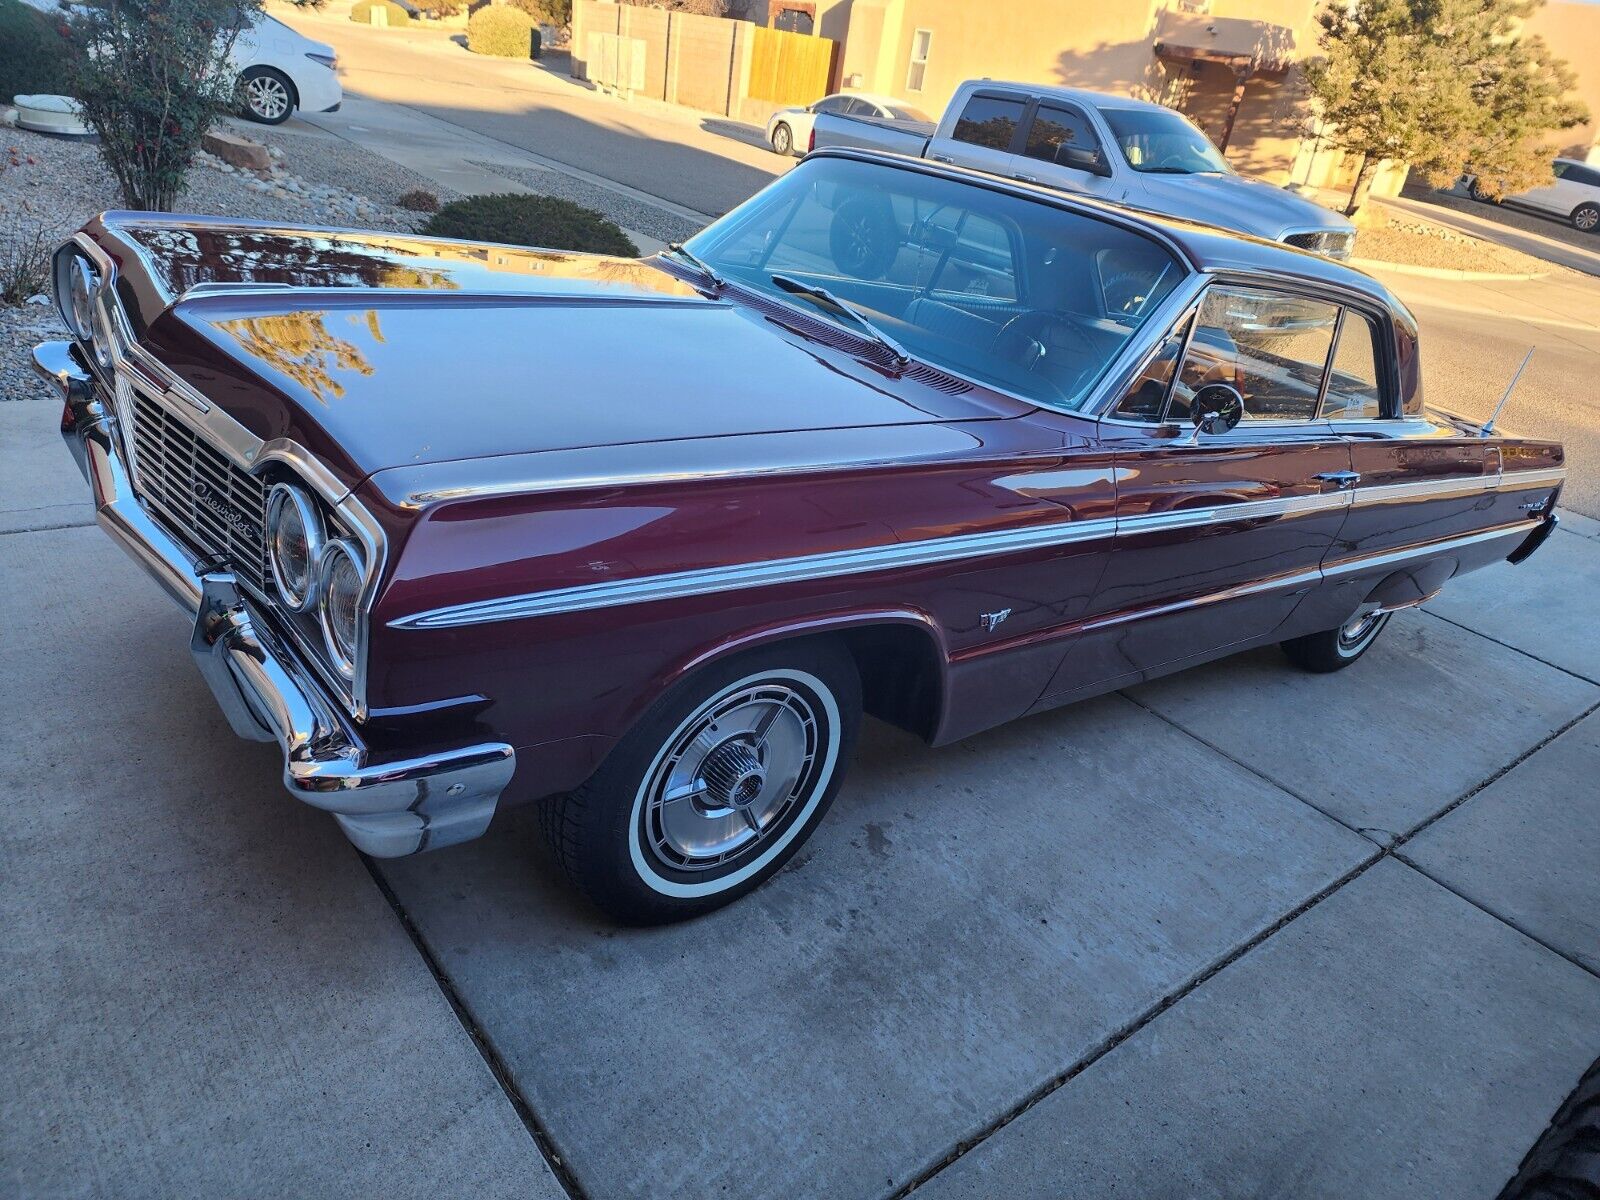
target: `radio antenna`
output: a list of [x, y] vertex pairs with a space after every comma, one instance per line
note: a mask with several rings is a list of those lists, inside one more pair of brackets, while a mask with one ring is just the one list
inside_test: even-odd
[[1485, 437], [1490, 435], [1501, 412], [1511, 397], [1534, 352], [1534, 348], [1530, 348], [1511, 379], [1503, 395], [1489, 418], [1479, 430], [1480, 436]]

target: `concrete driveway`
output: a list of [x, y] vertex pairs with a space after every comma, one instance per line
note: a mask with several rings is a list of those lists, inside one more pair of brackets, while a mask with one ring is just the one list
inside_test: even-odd
[[1402, 615], [1360, 666], [1331, 678], [1300, 674], [1267, 650], [932, 751], [883, 726], [869, 727], [857, 768], [813, 844], [770, 886], [725, 912], [675, 929], [619, 931], [573, 900], [543, 856], [530, 813], [503, 820], [485, 841], [413, 859], [371, 865], [278, 787], [276, 750], [232, 739], [186, 654], [184, 620], [92, 526], [47, 400], [0, 404], [0, 702], [7, 717], [1, 781], [11, 814], [0, 830], [0, 1194], [15, 1196], [286, 1195], [684, 1197], [1100, 1196], [1493, 1197], [1600, 1047], [1600, 806], [1600, 652], [1591, 599], [1600, 583], [1600, 526], [1575, 517], [1531, 563], [1465, 579], [1426, 611]]

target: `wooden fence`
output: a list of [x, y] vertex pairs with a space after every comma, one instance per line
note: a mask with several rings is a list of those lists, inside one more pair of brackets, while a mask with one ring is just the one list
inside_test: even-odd
[[752, 99], [766, 100], [780, 106], [809, 104], [829, 92], [837, 43], [828, 39], [757, 26], [753, 31], [747, 95]]

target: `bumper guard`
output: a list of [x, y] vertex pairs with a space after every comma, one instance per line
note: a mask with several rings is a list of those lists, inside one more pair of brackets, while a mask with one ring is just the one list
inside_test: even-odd
[[98, 524], [195, 619], [190, 648], [196, 662], [235, 732], [246, 739], [277, 742], [284, 755], [284, 784], [294, 798], [332, 813], [358, 850], [377, 857], [397, 857], [469, 840], [484, 833], [515, 767], [513, 747], [490, 741], [415, 757], [375, 761], [350, 720], [244, 596], [232, 573], [202, 572], [194, 556], [155, 521], [136, 498], [110, 414], [99, 399], [96, 385], [67, 342], [48, 342], [34, 348], [34, 370], [54, 387], [63, 401], [62, 437], [91, 487]]

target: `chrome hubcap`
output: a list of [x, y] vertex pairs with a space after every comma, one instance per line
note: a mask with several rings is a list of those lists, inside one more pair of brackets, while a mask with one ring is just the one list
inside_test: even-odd
[[262, 117], [275, 118], [283, 114], [288, 106], [288, 96], [282, 85], [277, 81], [269, 77], [262, 76], [250, 80], [246, 86], [247, 99], [252, 109]]
[[644, 841], [657, 861], [677, 871], [707, 871], [759, 849], [800, 805], [812, 787], [824, 730], [807, 696], [783, 683], [752, 686], [712, 701], [681, 725], [653, 774], [642, 813]]
[[1340, 647], [1348, 650], [1356, 647], [1376, 634], [1377, 629], [1387, 615], [1377, 610], [1359, 614], [1340, 629]]

